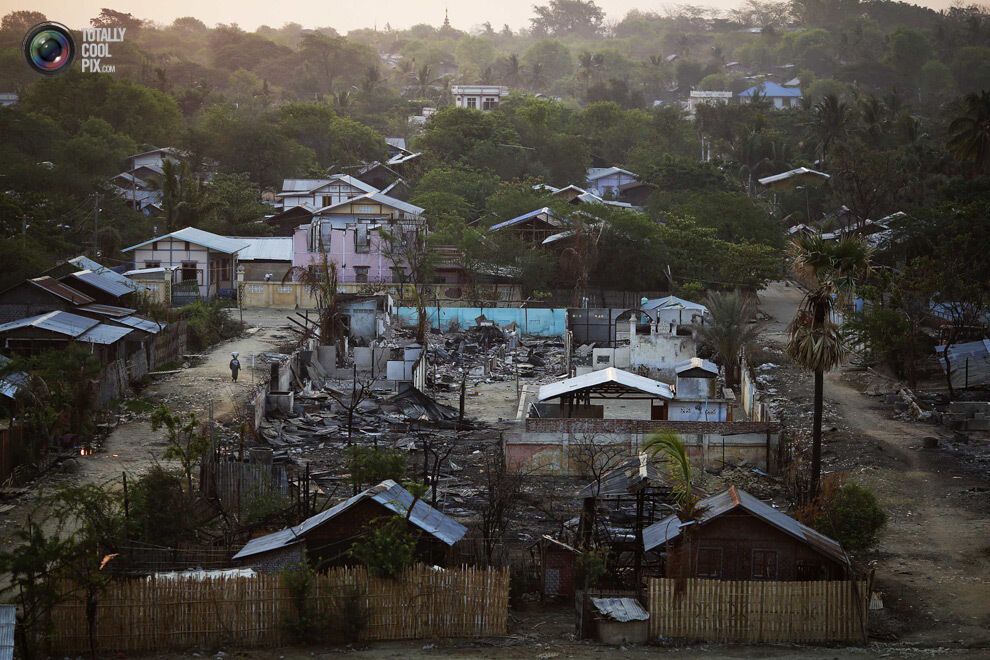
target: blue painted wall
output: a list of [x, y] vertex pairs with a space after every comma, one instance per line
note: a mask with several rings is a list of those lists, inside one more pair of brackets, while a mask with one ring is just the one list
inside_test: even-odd
[[[440, 316], [438, 324], [436, 307], [428, 307], [427, 312], [431, 327], [447, 330], [451, 322], [456, 320], [462, 330], [475, 325], [475, 319], [482, 314], [488, 319], [503, 327], [513, 322], [521, 329], [523, 334], [549, 337], [554, 336], [563, 336], [566, 330], [566, 309], [528, 308], [519, 308], [439, 307]], [[415, 325], [417, 312], [415, 307], [397, 307], [397, 313], [403, 325]]]

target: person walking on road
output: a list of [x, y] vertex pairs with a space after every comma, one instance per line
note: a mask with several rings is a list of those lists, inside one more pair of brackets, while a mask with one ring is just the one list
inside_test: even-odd
[[240, 364], [238, 359], [238, 355], [237, 351], [232, 353], [232, 358], [229, 364], [230, 369], [232, 378], [232, 382], [237, 382], [238, 374], [240, 368]]

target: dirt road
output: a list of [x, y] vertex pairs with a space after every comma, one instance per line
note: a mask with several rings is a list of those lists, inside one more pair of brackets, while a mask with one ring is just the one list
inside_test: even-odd
[[[878, 589], [891, 612], [890, 631], [903, 641], [952, 646], [990, 646], [990, 499], [987, 475], [976, 474], [944, 449], [923, 450], [923, 438], [945, 434], [941, 427], [892, 419], [890, 411], [882, 408], [878, 399], [862, 394], [865, 384], [862, 373], [844, 368], [827, 375], [825, 389], [826, 406], [837, 412], [824, 425], [840, 424], [842, 431], [825, 435], [825, 471], [846, 471], [855, 480], [874, 489], [890, 518], [877, 551], [867, 556], [876, 571]], [[775, 284], [761, 293], [761, 309], [773, 318], [765, 325], [762, 339], [769, 345], [783, 346], [787, 323], [793, 316], [802, 295], [798, 289]]]
[[[239, 338], [215, 346], [202, 358], [191, 361], [191, 366], [174, 374], [151, 377], [150, 383], [139, 395], [140, 400], [150, 405], [166, 404], [175, 411], [193, 411], [201, 419], [207, 419], [211, 401], [215, 418], [220, 419], [237, 414], [237, 405], [245, 403], [253, 396], [255, 385], [265, 373], [264, 365], [255, 359], [256, 369], [251, 369], [252, 355], [275, 350], [290, 333], [285, 329], [285, 314], [270, 310], [245, 311], [244, 318], [248, 331]], [[36, 507], [39, 494], [63, 484], [100, 484], [121, 479], [122, 472], [133, 478], [140, 475], [156, 462], [168, 465], [161, 457], [165, 444], [163, 431], [153, 431], [147, 413], [132, 416], [115, 428], [98, 452], [63, 462], [41, 478], [28, 493], [17, 500], [15, 508], [0, 517], [0, 548], [12, 540], [12, 535], [5, 532], [20, 527]], [[228, 365], [232, 351], [239, 351], [242, 370], [236, 383], [232, 383]]]

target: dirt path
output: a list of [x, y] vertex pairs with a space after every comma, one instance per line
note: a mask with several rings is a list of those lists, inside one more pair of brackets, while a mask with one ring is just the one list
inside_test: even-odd
[[[825, 403], [836, 411], [832, 419], [826, 419], [826, 427], [840, 419], [849, 430], [825, 438], [825, 469], [848, 471], [855, 480], [874, 489], [888, 514], [888, 523], [872, 564], [876, 570], [878, 590], [885, 592], [885, 604], [893, 614], [892, 630], [901, 640], [929, 644], [990, 646], [990, 499], [987, 476], [975, 474], [945, 450], [923, 450], [924, 437], [940, 437], [945, 431], [934, 425], [893, 420], [877, 399], [862, 394], [862, 379], [852, 370], [840, 370], [826, 375]], [[762, 339], [769, 345], [781, 346], [786, 340], [786, 326], [801, 299], [800, 290], [775, 283], [761, 293], [761, 309], [773, 318], [765, 324]]]
[[[256, 368], [251, 370], [251, 355], [274, 351], [290, 333], [285, 328], [285, 314], [271, 310], [258, 310], [244, 313], [244, 320], [249, 331], [237, 339], [214, 346], [203, 359], [175, 374], [151, 377], [150, 384], [139, 393], [139, 398], [151, 405], [166, 404], [175, 411], [193, 411], [201, 419], [208, 418], [209, 404], [213, 402], [214, 415], [216, 419], [232, 418], [238, 422], [239, 406], [247, 402], [253, 395], [256, 383], [265, 376], [266, 366], [255, 359]], [[19, 527], [36, 508], [41, 491], [55, 488], [62, 484], [98, 484], [120, 480], [122, 472], [136, 478], [157, 462], [169, 465], [160, 459], [165, 446], [163, 432], [153, 431], [147, 414], [141, 414], [121, 423], [109, 436], [101, 449], [91, 454], [64, 461], [32, 485], [30, 492], [17, 500], [13, 509], [0, 516], [0, 548], [12, 539], [8, 531]], [[232, 383], [228, 366], [232, 351], [239, 352], [242, 369], [237, 383]]]

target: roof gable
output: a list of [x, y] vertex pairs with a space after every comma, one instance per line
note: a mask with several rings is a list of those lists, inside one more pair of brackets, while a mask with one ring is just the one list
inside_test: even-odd
[[228, 254], [234, 254], [247, 247], [247, 243], [241, 240], [222, 236], [192, 227], [187, 227], [171, 233], [159, 236], [126, 248], [121, 252], [129, 252], [153, 243], [169, 239], [184, 241], [207, 248], [211, 250]]
[[[393, 480], [387, 480], [356, 495], [319, 514], [309, 518], [298, 525], [249, 541], [233, 558], [238, 559], [286, 547], [303, 541], [307, 533], [327, 523], [362, 501], [372, 500], [396, 514], [408, 518], [411, 523], [448, 545], [453, 545], [466, 534], [467, 528], [421, 500], [414, 501], [413, 496]], [[413, 511], [409, 515], [410, 505]]]
[[668, 384], [612, 367], [609, 367], [557, 382], [540, 386], [537, 398], [540, 402], [580, 391], [613, 384], [625, 389], [646, 394], [655, 397], [669, 400], [673, 399], [673, 392]]

